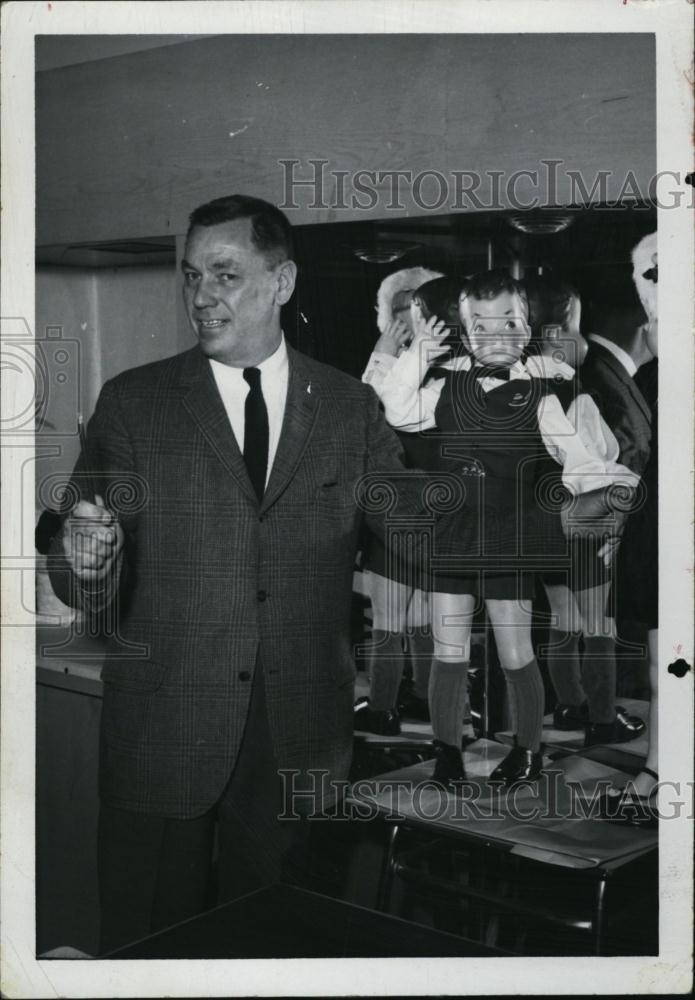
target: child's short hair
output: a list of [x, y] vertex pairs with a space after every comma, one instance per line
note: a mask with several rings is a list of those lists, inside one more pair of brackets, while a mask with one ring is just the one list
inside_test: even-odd
[[528, 320], [531, 327], [534, 339], [541, 339], [543, 328], [552, 327], [565, 327], [569, 319], [573, 300], [580, 300], [579, 292], [568, 282], [554, 276], [531, 275], [524, 280], [529, 310]]
[[459, 298], [463, 284], [463, 280], [446, 276], [442, 276], [429, 281], [417, 288], [413, 295], [413, 300], [419, 302], [423, 316], [427, 321], [434, 315], [448, 326], [460, 326], [458, 311]]
[[460, 294], [459, 303], [460, 309], [468, 298], [474, 298], [480, 300], [490, 300], [506, 293], [518, 296], [524, 311], [524, 318], [528, 317], [528, 303], [525, 289], [522, 283], [513, 277], [505, 269], [494, 269], [489, 271], [479, 272], [467, 278]]

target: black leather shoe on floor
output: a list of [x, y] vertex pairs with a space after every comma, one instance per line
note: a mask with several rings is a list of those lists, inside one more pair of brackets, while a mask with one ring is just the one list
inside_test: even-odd
[[457, 791], [457, 784], [460, 785], [466, 778], [461, 751], [456, 747], [435, 739], [433, 746], [436, 758], [435, 768], [432, 777], [434, 781], [439, 783], [453, 791]]
[[584, 729], [589, 722], [588, 703], [585, 702], [578, 706], [558, 703], [553, 711], [553, 726], [556, 730], [565, 731], [580, 730]]
[[587, 725], [584, 744], [585, 748], [597, 745], [626, 742], [638, 738], [646, 729], [645, 723], [637, 717], [629, 715], [622, 710], [617, 710], [616, 718], [609, 724], [591, 723]]
[[[555, 708], [553, 714], [553, 728], [562, 731], [583, 730], [590, 722], [588, 702], [584, 702], [579, 706], [568, 705], [559, 703]], [[616, 717], [625, 719], [634, 718], [627, 715], [623, 706], [616, 706]]]
[[630, 731], [634, 731], [637, 736], [644, 732], [646, 725], [642, 719], [636, 716], [628, 714], [623, 706], [616, 705], [616, 718], [619, 724]]
[[366, 699], [358, 702], [355, 707], [354, 716], [354, 729], [360, 731], [385, 736], [393, 736], [400, 735], [401, 731], [399, 715], [397, 709], [387, 710], [374, 710], [370, 708], [368, 700]]
[[531, 751], [519, 746], [515, 746], [498, 766], [494, 769], [489, 778], [490, 782], [502, 782], [509, 787], [521, 781], [531, 781], [539, 779], [542, 769], [542, 753]]

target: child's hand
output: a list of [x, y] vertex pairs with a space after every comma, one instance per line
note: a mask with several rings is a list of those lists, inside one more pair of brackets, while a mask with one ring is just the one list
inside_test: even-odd
[[373, 351], [397, 357], [406, 345], [411, 335], [408, 327], [401, 319], [394, 319], [388, 325], [386, 330], [379, 336]]
[[448, 333], [448, 329], [443, 321], [439, 320], [436, 316], [432, 316], [426, 322], [421, 315], [415, 315], [414, 320], [414, 329], [413, 338], [410, 345], [410, 350], [419, 350], [420, 343], [427, 343], [428, 358], [433, 358], [445, 353], [449, 346], [444, 343]]
[[611, 568], [615, 559], [620, 543], [620, 535], [609, 535], [605, 540], [603, 544], [597, 553], [597, 557], [602, 559], [606, 568]]

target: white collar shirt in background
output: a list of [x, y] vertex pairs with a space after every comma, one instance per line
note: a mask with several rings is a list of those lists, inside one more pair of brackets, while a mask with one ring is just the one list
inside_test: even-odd
[[[280, 345], [274, 353], [256, 366], [261, 371], [261, 387], [268, 415], [269, 435], [269, 448], [266, 481], [267, 486], [279, 442], [284, 416], [287, 395], [289, 366], [286, 343], [283, 335]], [[229, 366], [214, 360], [210, 359], [211, 368], [234, 434], [240, 450], [243, 454], [245, 426], [245, 402], [250, 388], [243, 376], [244, 369]]]
[[596, 334], [589, 334], [588, 337], [589, 342], [595, 342], [611, 353], [621, 364], [626, 370], [630, 377], [634, 377], [637, 371], [637, 366], [632, 358], [629, 354], [616, 344], [603, 336]]

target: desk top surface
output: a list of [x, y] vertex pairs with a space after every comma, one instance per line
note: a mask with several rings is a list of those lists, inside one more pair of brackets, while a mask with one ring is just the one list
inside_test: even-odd
[[[507, 794], [488, 782], [490, 773], [506, 754], [509, 748], [495, 742], [481, 739], [468, 747], [464, 754], [466, 772], [470, 780], [462, 797], [456, 797], [432, 781], [433, 760], [414, 765], [353, 784], [348, 800], [390, 822], [406, 823], [439, 834], [454, 835], [533, 860], [568, 868], [609, 870], [619, 867], [658, 847], [658, 832], [650, 829], [627, 827], [593, 818], [589, 814], [589, 801], [599, 787], [623, 787], [630, 776], [614, 767], [576, 754], [545, 764], [545, 776], [541, 781], [520, 786]], [[589, 796], [582, 807], [583, 795]]]

